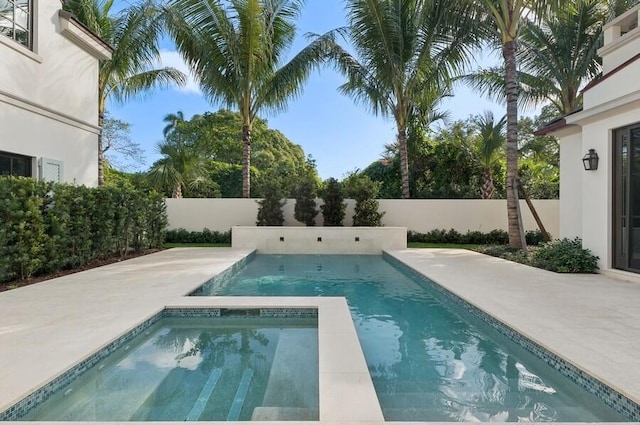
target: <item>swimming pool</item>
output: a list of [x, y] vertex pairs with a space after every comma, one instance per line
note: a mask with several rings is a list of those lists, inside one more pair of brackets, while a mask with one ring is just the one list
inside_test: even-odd
[[32, 421], [217, 421], [285, 419], [318, 420], [318, 343], [317, 318], [292, 318], [260, 317], [260, 310], [215, 310], [227, 317], [188, 317], [193, 315], [206, 316], [208, 310], [165, 312], [164, 316], [135, 331], [137, 336], [124, 336], [117, 348], [103, 358], [91, 360], [93, 367], [78, 371], [78, 377], [63, 385], [43, 402], [17, 419]]
[[628, 421], [540, 360], [462, 309], [448, 302], [437, 292], [404, 274], [378, 256], [296, 256], [257, 255], [248, 265], [230, 276], [214, 279], [203, 287], [196, 295], [262, 295], [345, 296], [349, 302], [351, 313], [386, 420], [447, 421], [554, 421], [563, 422]]

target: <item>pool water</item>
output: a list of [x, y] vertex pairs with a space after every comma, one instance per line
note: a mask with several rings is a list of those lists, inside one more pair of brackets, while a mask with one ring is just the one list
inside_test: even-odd
[[610, 422], [627, 420], [553, 369], [469, 313], [441, 299], [441, 295], [406, 275], [378, 256], [284, 255], [257, 255], [243, 268], [225, 279], [214, 279], [203, 287], [198, 295], [269, 296], [343, 296], [347, 298], [360, 341], [385, 418], [391, 421], [471, 421]]
[[136, 337], [22, 418], [31, 421], [191, 421], [264, 420], [282, 417], [304, 420], [318, 420], [318, 352], [317, 319], [227, 318], [169, 318], [161, 320], [142, 335]]

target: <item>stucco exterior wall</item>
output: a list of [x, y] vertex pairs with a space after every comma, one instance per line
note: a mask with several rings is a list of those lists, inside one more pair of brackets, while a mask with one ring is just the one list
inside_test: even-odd
[[[435, 229], [455, 229], [463, 233], [472, 230], [487, 232], [496, 229], [507, 229], [506, 200], [380, 200], [380, 211], [384, 211], [383, 224], [388, 227], [405, 227], [412, 231], [425, 232]], [[200, 231], [205, 227], [211, 230], [227, 231], [234, 226], [254, 226], [256, 220], [258, 205], [254, 199], [167, 199], [166, 203], [170, 229], [182, 228], [192, 231]], [[559, 234], [559, 200], [535, 200], [534, 204], [547, 230], [556, 238]], [[293, 218], [295, 200], [290, 199], [284, 206], [285, 226], [304, 226]], [[521, 200], [521, 207], [526, 231], [538, 228], [525, 202]], [[354, 201], [349, 200], [345, 218], [345, 226], [352, 226]], [[322, 225], [322, 216], [319, 212], [316, 221], [317, 225]]]
[[625, 109], [617, 110], [616, 114], [603, 116], [602, 119], [588, 121], [583, 124], [582, 139], [582, 149], [585, 153], [590, 148], [595, 148], [600, 157], [598, 171], [582, 172], [582, 212], [583, 244], [600, 257], [601, 268], [612, 268], [612, 252], [613, 190], [613, 130], [640, 122], [640, 104], [627, 106]]
[[561, 140], [560, 145], [560, 197], [561, 201], [559, 205], [559, 236], [562, 238], [569, 238], [582, 237], [582, 179], [584, 171], [582, 161], [581, 160], [585, 153], [582, 142], [582, 135], [578, 126], [572, 126], [556, 135]]
[[[32, 156], [34, 164], [43, 157], [63, 162], [63, 181], [92, 186], [97, 185], [97, 140], [99, 132], [97, 111], [98, 105], [98, 59], [79, 45], [62, 34], [58, 12], [61, 7], [60, 1], [34, 0], [34, 46], [32, 52], [4, 36], [0, 36], [0, 149], [14, 154]], [[34, 175], [38, 171], [34, 165]]]
[[[586, 111], [608, 103], [618, 101], [623, 98], [630, 96], [634, 93], [640, 93], [640, 78], [636, 77], [640, 74], [640, 59], [621, 69], [610, 77], [604, 80], [591, 88], [584, 93], [584, 110]], [[637, 52], [640, 52], [640, 38], [638, 41]]]

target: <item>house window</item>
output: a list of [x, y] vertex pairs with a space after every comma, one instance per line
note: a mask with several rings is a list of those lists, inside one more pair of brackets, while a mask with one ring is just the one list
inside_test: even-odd
[[33, 48], [32, 37], [32, 0], [0, 0], [0, 34], [13, 40], [29, 49]]
[[0, 176], [15, 176], [32, 177], [32, 158], [29, 157], [0, 151]]

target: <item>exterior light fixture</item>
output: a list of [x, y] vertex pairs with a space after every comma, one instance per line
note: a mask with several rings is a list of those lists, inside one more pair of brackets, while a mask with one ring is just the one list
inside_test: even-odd
[[593, 171], [598, 169], [598, 165], [599, 159], [597, 152], [593, 149], [589, 149], [588, 153], [583, 157], [582, 162], [583, 160], [584, 169], [588, 171]]

